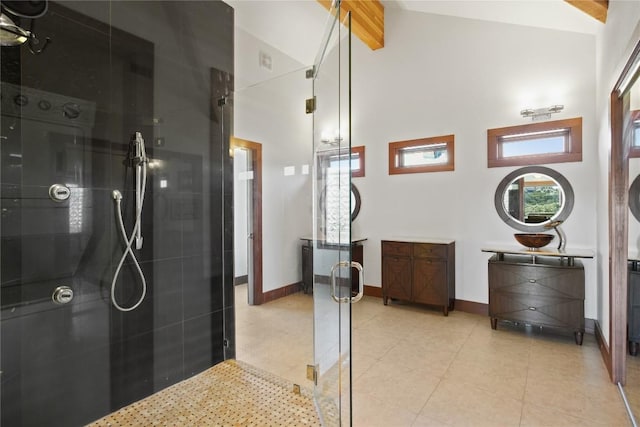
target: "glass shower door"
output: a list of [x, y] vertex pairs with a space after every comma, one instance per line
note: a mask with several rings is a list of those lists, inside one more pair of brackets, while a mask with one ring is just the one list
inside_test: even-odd
[[314, 110], [313, 123], [314, 176], [313, 243], [314, 340], [315, 387], [314, 392], [315, 402], [323, 425], [351, 425], [351, 303], [358, 300], [362, 292], [353, 293], [351, 285], [352, 263], [351, 259], [350, 158], [351, 149], [350, 112], [350, 16], [348, 12], [340, 21], [339, 1], [335, 9], [331, 10], [325, 37], [313, 69], [313, 103], [310, 107]]

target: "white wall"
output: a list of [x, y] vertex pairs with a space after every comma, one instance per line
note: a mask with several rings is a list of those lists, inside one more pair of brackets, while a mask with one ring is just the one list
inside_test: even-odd
[[640, 2], [634, 1], [618, 1], [609, 3], [607, 23], [597, 37], [597, 96], [596, 100], [598, 135], [598, 178], [596, 190], [598, 197], [597, 203], [598, 269], [598, 284], [597, 293], [598, 299], [597, 318], [606, 340], [609, 340], [609, 276], [608, 259], [609, 255], [608, 242], [608, 178], [610, 159], [611, 129], [610, 122], [610, 105], [609, 100], [610, 94], [628, 59], [634, 46], [640, 38], [640, 29], [638, 25], [640, 18]]
[[[492, 244], [514, 245], [513, 230], [501, 221], [493, 206], [494, 191], [500, 180], [515, 168], [487, 168], [486, 130], [490, 128], [530, 123], [518, 115], [521, 108], [565, 104], [565, 110], [553, 119], [583, 116], [583, 162], [549, 165], [564, 175], [572, 184], [575, 194], [575, 209], [563, 227], [568, 237], [568, 247], [596, 249], [596, 198], [593, 190], [597, 182], [597, 152], [595, 116], [595, 37], [582, 34], [387, 9], [385, 20], [385, 48], [372, 52], [359, 43], [354, 41], [353, 64], [353, 145], [366, 145], [366, 177], [353, 179], [362, 193], [362, 210], [354, 225], [354, 234], [368, 237], [364, 257], [366, 285], [381, 286], [380, 240], [396, 236], [419, 236], [452, 238], [456, 240], [456, 298], [483, 303], [488, 303], [487, 254], [480, 249]], [[389, 176], [387, 169], [388, 142], [455, 133], [455, 171], [449, 172]], [[596, 317], [597, 297], [595, 261], [586, 261], [586, 317]]]
[[[311, 116], [304, 113], [305, 99], [311, 96], [311, 82], [305, 78], [304, 66], [240, 29], [236, 28], [236, 70], [244, 72], [236, 77], [236, 90], [234, 94], [234, 136], [262, 144], [263, 182], [262, 188], [263, 222], [263, 292], [301, 281], [300, 237], [310, 235], [312, 210], [311, 199], [311, 174], [305, 175], [301, 173], [302, 165], [311, 165], [312, 148], [312, 125]], [[258, 68], [258, 54], [260, 50], [271, 55], [273, 67], [271, 72]], [[294, 166], [295, 174], [288, 176], [283, 175], [286, 166]]]
[[247, 259], [248, 241], [248, 221], [249, 217], [248, 206], [248, 183], [247, 168], [248, 164], [247, 151], [244, 149], [235, 149], [234, 152], [234, 210], [234, 277], [241, 277], [247, 275], [248, 271]]

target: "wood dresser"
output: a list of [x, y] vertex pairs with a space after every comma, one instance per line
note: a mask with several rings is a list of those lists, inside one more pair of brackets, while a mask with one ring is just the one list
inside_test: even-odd
[[584, 266], [581, 261], [574, 258], [593, 258], [593, 253], [584, 251], [574, 252], [551, 250], [539, 250], [533, 251], [522, 248], [510, 250], [483, 249], [484, 252], [496, 252], [489, 260], [488, 268], [489, 296], [489, 313], [492, 328], [496, 330], [498, 320], [506, 320], [521, 323], [553, 328], [568, 329], [574, 332], [575, 344], [582, 345], [585, 321], [584, 314], [585, 282]]
[[455, 242], [451, 240], [431, 239], [427, 240], [382, 240], [382, 286], [383, 302], [387, 306], [389, 298], [430, 305], [441, 306], [445, 316], [454, 308], [455, 294]]

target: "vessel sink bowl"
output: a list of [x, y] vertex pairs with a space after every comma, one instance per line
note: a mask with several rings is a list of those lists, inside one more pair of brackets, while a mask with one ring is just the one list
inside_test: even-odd
[[519, 243], [526, 247], [533, 249], [537, 249], [545, 246], [549, 244], [553, 239], [555, 235], [543, 233], [517, 233], [513, 235]]

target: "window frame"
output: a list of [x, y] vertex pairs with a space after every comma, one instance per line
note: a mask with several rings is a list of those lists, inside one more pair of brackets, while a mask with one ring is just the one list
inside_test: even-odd
[[[446, 135], [416, 139], [392, 142], [389, 143], [388, 166], [389, 164], [389, 175], [402, 174], [439, 172], [446, 171], [451, 171], [455, 170], [455, 135]], [[418, 166], [396, 166], [396, 158], [403, 149], [425, 145], [436, 144], [443, 143], [446, 145], [447, 157], [447, 163]]]
[[359, 164], [361, 166], [357, 169], [351, 169], [351, 174], [352, 178], [359, 177], [365, 177], [365, 145], [359, 146], [351, 147], [351, 157], [353, 158], [354, 154], [359, 157]]
[[[551, 163], [582, 162], [582, 117], [575, 118], [541, 122], [491, 129], [487, 129], [487, 164], [489, 168], [495, 167], [514, 166], [524, 166]], [[513, 135], [541, 132], [550, 132], [555, 130], [559, 131], [564, 129], [568, 129], [568, 141], [565, 145], [565, 151], [561, 153], [550, 153], [516, 156], [506, 158], [501, 156], [501, 139]]]

